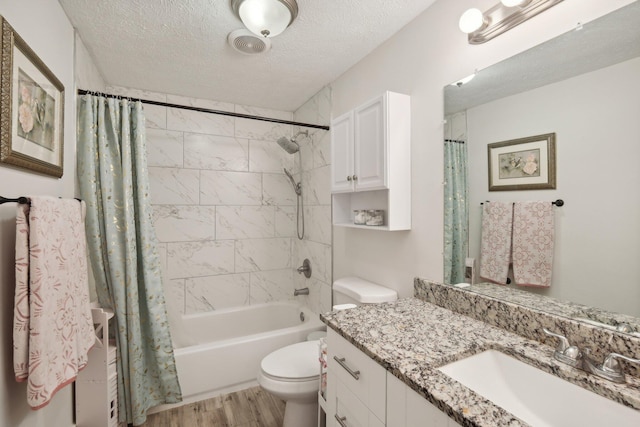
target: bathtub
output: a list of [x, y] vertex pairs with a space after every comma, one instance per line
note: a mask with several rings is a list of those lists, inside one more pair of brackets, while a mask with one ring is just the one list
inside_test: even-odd
[[182, 316], [182, 324], [178, 334], [174, 338], [177, 347], [174, 351], [178, 375], [183, 395], [183, 404], [213, 397], [217, 395], [242, 389], [257, 384], [256, 379], [261, 360], [272, 351], [290, 344], [303, 341], [310, 332], [325, 329], [325, 325], [321, 322], [316, 314], [294, 302], [274, 302], [187, 315]]

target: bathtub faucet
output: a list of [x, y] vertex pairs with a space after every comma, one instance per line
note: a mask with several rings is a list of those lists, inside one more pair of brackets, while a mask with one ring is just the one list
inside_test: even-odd
[[306, 278], [310, 278], [312, 273], [312, 271], [310, 263], [308, 259], [304, 259], [303, 264], [303, 265], [297, 268], [296, 271], [300, 274], [304, 274]]
[[295, 289], [294, 292], [294, 296], [305, 295], [309, 295], [309, 288], [302, 288], [300, 289]]

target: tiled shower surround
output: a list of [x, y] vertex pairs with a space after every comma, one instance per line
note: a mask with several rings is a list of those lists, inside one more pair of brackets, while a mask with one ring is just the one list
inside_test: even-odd
[[[302, 166], [297, 155], [287, 154], [276, 142], [279, 137], [292, 137], [299, 129], [294, 126], [151, 105], [145, 105], [149, 173], [155, 227], [165, 268], [164, 281], [169, 309], [175, 312], [192, 313], [273, 301], [299, 299], [315, 312], [328, 311], [330, 307], [331, 262], [330, 171], [329, 167], [330, 133], [323, 130], [309, 129], [311, 138], [300, 137]], [[330, 92], [328, 88], [322, 90], [294, 113], [116, 87], [109, 87], [111, 93], [177, 104], [318, 124], [329, 124]], [[305, 220], [305, 238], [301, 241], [296, 238], [296, 196], [283, 170], [294, 170], [296, 180], [302, 179]], [[314, 271], [309, 280], [294, 271], [308, 257]], [[295, 287], [310, 287], [310, 296], [293, 297]]]

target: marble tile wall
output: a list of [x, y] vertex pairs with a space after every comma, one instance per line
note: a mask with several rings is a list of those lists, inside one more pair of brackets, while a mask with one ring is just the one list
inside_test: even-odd
[[[310, 287], [309, 297], [296, 297], [316, 312], [330, 310], [331, 232], [329, 174], [330, 140], [328, 131], [311, 130], [311, 138], [300, 138], [303, 162], [281, 149], [275, 141], [282, 136], [290, 137], [299, 130], [293, 126], [157, 106], [145, 105], [148, 160], [152, 197], [153, 219], [164, 265], [164, 282], [169, 310], [185, 314], [293, 298], [294, 287]], [[325, 88], [294, 113], [111, 86], [107, 92], [125, 96], [303, 122], [329, 124], [330, 92]], [[296, 238], [296, 197], [283, 171], [285, 167], [295, 172], [297, 181], [302, 174], [306, 228], [304, 241]], [[294, 272], [305, 257], [311, 260], [314, 274], [310, 280]]]
[[[292, 263], [294, 268], [300, 266], [305, 258], [309, 259], [313, 272], [312, 277], [308, 279], [294, 271], [293, 277], [296, 288], [308, 287], [310, 291], [309, 297], [302, 297], [310, 308], [317, 314], [331, 310], [332, 258], [332, 236], [330, 174], [330, 131], [304, 128], [311, 134], [309, 138], [299, 137], [298, 141], [301, 146], [301, 162], [296, 155], [295, 162], [296, 179], [302, 176], [305, 229], [304, 240], [293, 239], [292, 250]], [[306, 103], [294, 112], [294, 120], [305, 123], [326, 125], [330, 124], [331, 104], [331, 90], [327, 87], [320, 91]], [[295, 128], [294, 133], [300, 129]]]

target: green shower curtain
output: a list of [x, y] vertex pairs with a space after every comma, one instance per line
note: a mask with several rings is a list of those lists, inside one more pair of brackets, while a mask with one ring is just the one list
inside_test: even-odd
[[464, 282], [465, 262], [468, 252], [468, 200], [467, 196], [468, 188], [467, 181], [468, 171], [467, 150], [465, 141], [445, 140], [444, 145], [444, 171], [445, 175], [444, 196], [444, 282], [450, 284]]
[[133, 103], [127, 100], [85, 95], [78, 98], [78, 135], [77, 170], [80, 195], [87, 205], [86, 226], [89, 253], [96, 284], [96, 290], [101, 306], [114, 309], [116, 323], [118, 387], [120, 420], [137, 426], [145, 422], [147, 409], [157, 405], [182, 401], [167, 317], [156, 238], [152, 224], [146, 153], [144, 113], [140, 102]]

